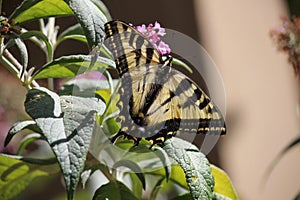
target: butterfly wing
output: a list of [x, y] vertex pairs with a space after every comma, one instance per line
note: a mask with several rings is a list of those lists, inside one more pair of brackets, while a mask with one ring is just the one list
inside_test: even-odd
[[199, 133], [204, 133], [211, 132], [215, 134], [225, 134], [225, 128], [224, 120], [220, 112], [217, 108], [202, 91], [198, 86], [182, 73], [170, 67], [171, 65], [171, 58], [165, 61], [163, 61], [161, 56], [148, 39], [132, 27], [121, 21], [111, 21], [105, 25], [106, 38], [108, 48], [112, 51], [121, 80], [121, 85], [119, 91], [121, 97], [118, 105], [120, 109], [120, 113], [121, 129], [114, 139], [120, 135], [124, 135], [129, 138], [133, 139], [137, 144], [142, 136], [154, 144], [163, 142], [174, 135], [179, 131]]
[[[172, 68], [172, 78], [166, 84], [175, 95], [178, 99], [179, 103], [178, 104], [180, 108], [181, 114], [181, 126], [180, 130], [191, 132], [195, 132], [204, 134], [208, 132], [211, 134], [225, 134], [226, 132], [225, 124], [224, 119], [221, 112], [217, 107], [203, 91], [190, 79], [180, 72]], [[172, 105], [169, 106], [172, 107]]]
[[156, 64], [161, 63], [161, 57], [159, 53], [155, 49], [148, 39], [146, 38], [132, 27], [125, 23], [121, 21], [115, 20], [116, 21], [111, 21], [105, 24], [105, 28], [107, 45], [109, 49], [112, 53], [116, 63], [118, 72], [121, 77], [126, 73], [141, 66], [145, 67], [150, 64]]

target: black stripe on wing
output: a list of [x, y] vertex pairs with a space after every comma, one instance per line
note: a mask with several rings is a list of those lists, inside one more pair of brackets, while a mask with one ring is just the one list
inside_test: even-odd
[[119, 21], [111, 21], [105, 24], [106, 40], [108, 42], [107, 47], [112, 53], [114, 58], [117, 65], [117, 69], [120, 77], [124, 74], [131, 70], [128, 68], [133, 68], [154, 62], [158, 63], [162, 62], [162, 58], [158, 52], [150, 42], [150, 41], [132, 27], [123, 22]]

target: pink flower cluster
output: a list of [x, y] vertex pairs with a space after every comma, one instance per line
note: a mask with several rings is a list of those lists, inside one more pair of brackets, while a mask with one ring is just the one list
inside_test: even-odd
[[134, 28], [144, 35], [144, 36], [148, 38], [149, 40], [153, 45], [159, 52], [162, 55], [169, 54], [171, 51], [169, 47], [165, 42], [161, 41], [161, 40], [160, 36], [164, 36], [166, 33], [165, 34], [165, 29], [161, 27], [161, 26], [157, 20], [154, 24], [150, 24], [147, 26], [143, 24], [139, 26], [135, 26]]
[[290, 20], [285, 17], [281, 17], [282, 23], [283, 24], [279, 27], [270, 31], [270, 35], [277, 45], [278, 50], [284, 52], [288, 54], [288, 60], [292, 65], [297, 76], [300, 76], [300, 19], [295, 17]]

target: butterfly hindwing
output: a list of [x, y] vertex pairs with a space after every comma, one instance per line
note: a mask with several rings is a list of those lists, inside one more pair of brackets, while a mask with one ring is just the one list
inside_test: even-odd
[[191, 80], [183, 74], [179, 72], [172, 68], [173, 72], [172, 79], [167, 83], [171, 88], [169, 89], [173, 91], [179, 100], [180, 109], [181, 113], [181, 130], [188, 132], [195, 132], [204, 134], [208, 132], [211, 134], [225, 134], [226, 130], [224, 120], [221, 113], [217, 107], [212, 103], [207, 95]]
[[141, 138], [145, 138], [154, 144], [163, 142], [167, 139], [175, 135], [177, 131], [182, 131], [186, 133], [201, 133], [224, 134], [226, 130], [224, 120], [221, 113], [215, 105], [211, 102], [209, 98], [195, 83], [182, 73], [171, 67], [171, 55], [164, 60], [148, 39], [131, 26], [121, 21], [112, 21], [105, 24], [106, 39], [108, 48], [112, 53], [115, 60], [118, 72], [121, 79], [121, 85], [119, 89], [120, 99], [118, 105], [120, 109], [120, 113], [121, 129], [114, 139], [120, 135], [124, 135], [138, 143]]

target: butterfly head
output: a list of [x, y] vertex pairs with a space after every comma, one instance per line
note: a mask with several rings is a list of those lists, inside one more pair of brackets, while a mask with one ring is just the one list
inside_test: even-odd
[[163, 66], [171, 66], [171, 65], [173, 58], [170, 54], [165, 54], [167, 55], [163, 55], [161, 56], [161, 60], [163, 64]]

